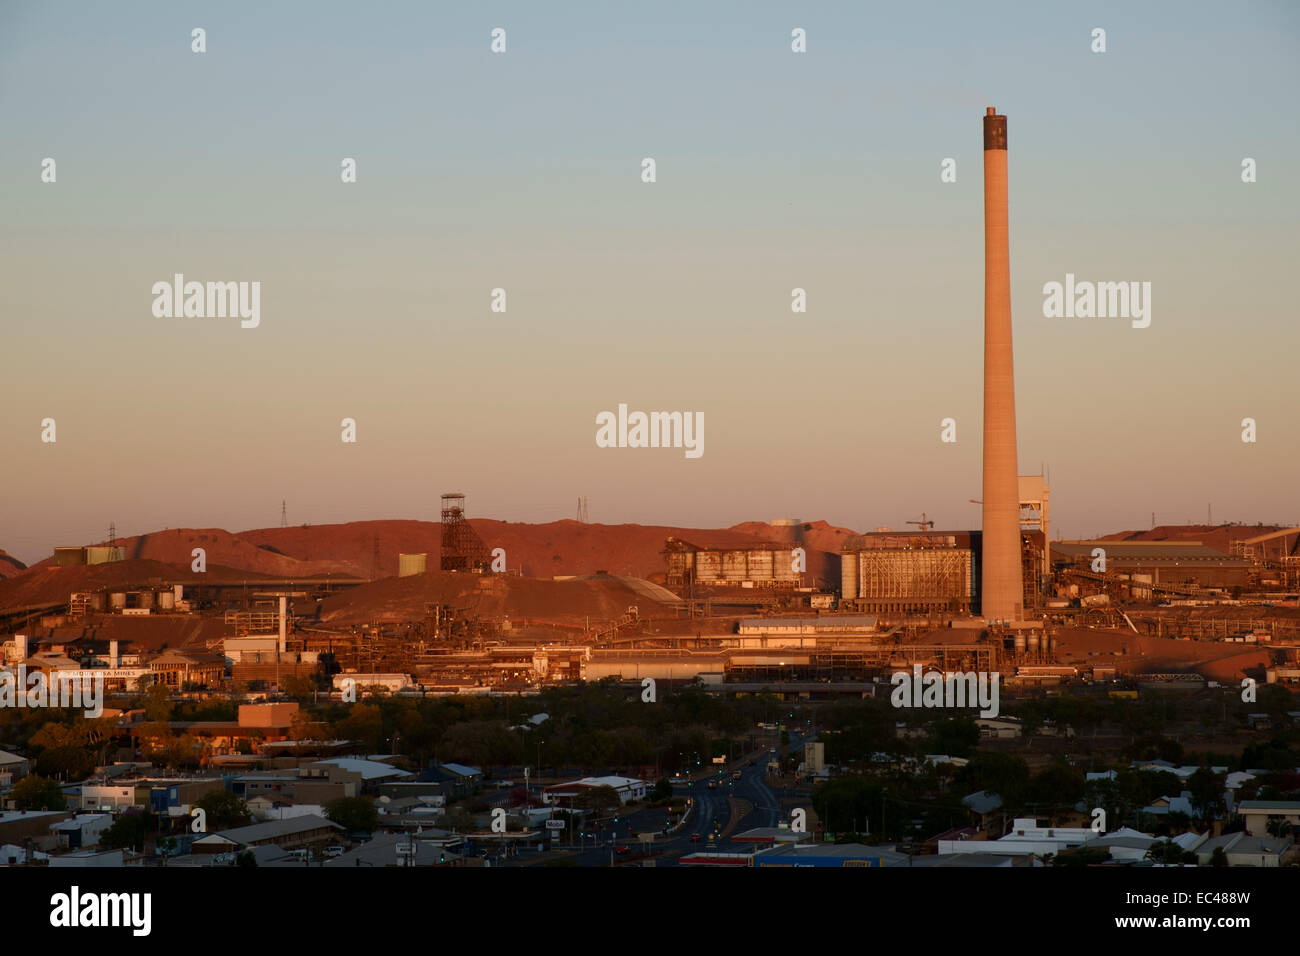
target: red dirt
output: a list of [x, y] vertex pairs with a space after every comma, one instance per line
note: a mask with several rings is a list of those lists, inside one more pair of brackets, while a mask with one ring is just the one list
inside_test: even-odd
[[423, 618], [426, 603], [445, 603], [470, 615], [496, 619], [507, 618], [520, 625], [529, 622], [582, 626], [588, 618], [593, 626], [605, 624], [623, 614], [629, 606], [637, 605], [640, 616], [650, 617], [672, 613], [665, 605], [656, 603], [612, 575], [561, 581], [542, 580], [505, 575], [485, 576], [447, 572], [434, 572], [401, 578], [389, 578], [343, 591], [321, 602], [321, 622], [334, 626], [365, 623], [385, 618], [411, 620]]
[[1242, 645], [1210, 641], [1194, 641], [1140, 636], [1128, 630], [1067, 628], [1060, 631], [1059, 658], [1061, 664], [1116, 666], [1123, 673], [1194, 672], [1213, 680], [1234, 681], [1245, 675], [1242, 669], [1264, 667], [1269, 659], [1268, 650], [1257, 648], [1243, 649]]
[[1228, 554], [1232, 542], [1281, 530], [1286, 526], [1260, 525], [1255, 526], [1235, 525], [1163, 525], [1147, 530], [1135, 530], [1116, 532], [1102, 536], [1096, 540], [1140, 542], [1179, 541], [1198, 541], [1207, 546]]
[[[204, 547], [209, 567], [218, 565], [267, 575], [304, 578], [328, 573], [367, 578], [396, 576], [399, 553], [427, 553], [429, 569], [437, 569], [440, 550], [440, 524], [406, 519], [301, 527], [255, 529], [234, 534], [220, 529], [173, 529], [119, 540], [129, 558], [156, 561], [189, 568], [192, 548]], [[474, 519], [470, 522], [488, 549], [504, 548], [509, 571], [520, 570], [528, 577], [589, 574], [601, 571], [646, 578], [664, 571], [662, 552], [666, 538], [673, 536], [701, 546], [744, 547], [759, 542], [799, 544], [807, 550], [808, 572], [828, 579], [838, 575], [838, 542], [853, 532], [820, 522], [805, 523], [797, 529], [750, 522], [727, 529], [697, 529], [660, 526], [583, 524], [569, 519], [541, 525]], [[52, 566], [52, 557], [32, 566], [34, 570]], [[378, 569], [373, 568], [376, 537], [379, 551]]]
[[21, 573], [27, 569], [27, 566], [17, 559], [0, 549], [0, 579], [10, 577]]

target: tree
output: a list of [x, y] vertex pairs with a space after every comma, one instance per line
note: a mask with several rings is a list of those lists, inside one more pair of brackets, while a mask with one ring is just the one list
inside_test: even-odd
[[583, 809], [601, 811], [617, 809], [622, 806], [622, 801], [615, 789], [607, 785], [585, 788], [573, 796], [571, 803], [574, 809]]
[[1221, 846], [1215, 848], [1211, 856], [1210, 866], [1214, 867], [1227, 867], [1229, 864], [1225, 850]]
[[369, 833], [379, 826], [378, 814], [372, 802], [368, 799], [359, 796], [351, 798], [341, 798], [330, 803], [325, 810], [327, 818], [343, 827], [349, 832], [358, 831]]
[[934, 748], [934, 752], [960, 757], [969, 757], [978, 745], [980, 737], [979, 727], [973, 720], [963, 717], [936, 720], [930, 727], [931, 744]]
[[146, 712], [146, 720], [152, 722], [167, 722], [171, 717], [170, 691], [164, 684], [154, 684], [146, 691], [143, 706]]
[[99, 845], [106, 849], [134, 849], [143, 852], [149, 836], [154, 832], [153, 819], [152, 815], [144, 812], [135, 812], [127, 811], [120, 815], [114, 823], [100, 833]]
[[671, 782], [666, 778], [662, 778], [656, 782], [651, 795], [653, 800], [660, 801], [671, 799], [673, 792]]
[[11, 796], [19, 810], [48, 810], [61, 811], [66, 809], [66, 801], [60, 787], [54, 780], [40, 776], [32, 775], [23, 778], [14, 786]]
[[1268, 820], [1266, 827], [1267, 831], [1271, 836], [1278, 837], [1285, 837], [1290, 835], [1293, 830], [1293, 825], [1285, 819], [1280, 817], [1276, 817]]
[[205, 794], [193, 805], [205, 811], [207, 828], [211, 832], [248, 825], [252, 818], [245, 801], [232, 791], [223, 789], [211, 791]]
[[1051, 866], [1070, 867], [1081, 867], [1107, 862], [1111, 857], [1110, 850], [1106, 848], [1081, 846], [1076, 848], [1064, 850], [1052, 857]]

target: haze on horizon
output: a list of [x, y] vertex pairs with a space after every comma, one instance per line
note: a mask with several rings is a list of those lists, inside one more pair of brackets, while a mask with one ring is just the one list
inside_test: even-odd
[[[1287, 3], [1189, 4], [945, 5], [878, 16], [847, 2], [798, 11], [774, 2], [545, 9], [522, 3], [440, 10], [409, 2], [362, 21], [352, 5], [289, 3], [262, 10], [158, 2], [78, 11], [17, 2], [0, 9], [0, 181], [1, 447], [0, 548], [31, 564], [61, 546], [178, 527], [273, 528], [287, 499], [290, 524], [437, 517], [440, 491], [464, 490], [470, 516], [539, 523], [569, 517], [584, 494], [594, 523], [718, 527], [788, 516], [862, 530], [928, 516], [947, 529], [979, 527], [983, 263], [981, 121], [986, 105], [1008, 115], [1011, 251], [1020, 473], [1050, 468], [1054, 538], [1206, 520], [1300, 524], [1300, 394], [1295, 297], [1288, 285], [1296, 254], [1300, 11]], [[194, 280], [261, 281], [261, 326], [241, 330], [238, 320], [154, 318], [150, 286], [179, 272]], [[707, 450], [695, 461], [672, 449], [598, 449], [595, 416], [618, 407], [703, 411]], [[1153, 323], [1042, 317], [1042, 286], [1069, 273], [1088, 280], [1152, 282]], [[339, 183], [341, 158], [357, 158], [358, 183]], [[341, 418], [357, 419], [358, 444], [339, 442]], [[491, 55], [489, 31], [508, 30], [508, 53]], [[808, 53], [790, 53], [791, 28], [807, 29]], [[942, 418], [957, 419], [957, 444], [938, 441]], [[190, 53], [192, 27], [207, 30], [208, 53]], [[790, 313], [793, 287], [807, 289], [808, 313]], [[1258, 443], [1240, 442], [1242, 418], [1258, 420]], [[1258, 161], [1258, 182], [1240, 182], [1242, 157]], [[45, 156], [58, 160], [57, 184], [39, 181]], [[57, 419], [58, 443], [39, 441], [44, 417]], [[657, 183], [639, 181], [644, 156], [657, 159]], [[1107, 29], [1108, 52], [1088, 50], [1095, 26]], [[508, 313], [488, 309], [495, 287], [508, 290]], [[939, 182], [943, 158], [957, 159], [957, 182]]]

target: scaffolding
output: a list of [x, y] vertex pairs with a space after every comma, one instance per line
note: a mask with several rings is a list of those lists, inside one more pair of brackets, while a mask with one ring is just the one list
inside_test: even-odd
[[914, 614], [936, 611], [969, 613], [972, 593], [972, 552], [966, 549], [942, 548], [878, 549], [864, 549], [858, 553], [858, 591], [856, 605], [860, 610], [881, 613]]

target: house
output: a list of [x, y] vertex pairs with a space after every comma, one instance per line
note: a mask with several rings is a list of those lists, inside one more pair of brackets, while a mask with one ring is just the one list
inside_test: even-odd
[[343, 831], [343, 827], [319, 815], [307, 815], [283, 820], [275, 820], [213, 833], [194, 841], [192, 845], [192, 853], [227, 853], [264, 845], [276, 845], [283, 849], [306, 847], [336, 839]]
[[377, 867], [400, 866], [434, 867], [464, 865], [463, 858], [451, 848], [460, 846], [462, 839], [446, 831], [432, 830], [421, 834], [395, 833], [380, 834], [358, 847], [325, 862], [324, 866], [341, 868], [365, 866]]
[[58, 847], [62, 849], [75, 850], [96, 846], [103, 831], [113, 823], [113, 816], [108, 813], [88, 813], [75, 816], [69, 819], [51, 824], [50, 829], [56, 838]]
[[8, 789], [30, 773], [30, 764], [29, 760], [16, 754], [0, 750], [0, 789]]
[[353, 779], [357, 781], [356, 787], [365, 792], [375, 792], [381, 783], [413, 777], [412, 773], [396, 767], [391, 764], [359, 757], [341, 757], [322, 760], [306, 765], [302, 770], [325, 774], [331, 773], [328, 768], [334, 768], [356, 775]]
[[1141, 812], [1158, 816], [1166, 816], [1171, 813], [1183, 813], [1190, 817], [1196, 816], [1191, 801], [1191, 791], [1182, 791], [1178, 797], [1163, 796], [1153, 801], [1151, 805], [1143, 808]]
[[483, 781], [483, 773], [480, 769], [456, 763], [441, 763], [435, 762], [415, 779], [422, 783], [441, 783], [455, 792], [467, 792], [477, 787]]
[[1054, 855], [1071, 848], [1081, 846], [1099, 837], [1091, 828], [1040, 827], [1035, 818], [1015, 818], [1011, 831], [998, 839], [983, 841], [961, 840], [938, 840], [940, 855], [967, 853], [980, 853], [993, 855], [1034, 856]]
[[1144, 860], [1149, 850], [1158, 841], [1154, 836], [1127, 827], [1123, 827], [1113, 832], [1102, 836], [1088, 844], [1090, 848], [1101, 848], [1109, 850], [1111, 859], [1120, 862], [1138, 862]]
[[148, 665], [155, 681], [167, 687], [180, 689], [190, 685], [207, 687], [221, 685], [225, 676], [225, 658], [223, 654], [189, 650], [169, 649], [149, 661]]
[[53, 843], [50, 837], [50, 825], [70, 818], [72, 813], [65, 811], [19, 811], [0, 811], [0, 843], [7, 844], [22, 845], [28, 840]]
[[1022, 733], [1022, 723], [1020, 719], [1015, 717], [996, 717], [994, 718], [980, 718], [976, 720], [981, 738], [992, 739], [1008, 739], [1020, 737]]
[[1204, 866], [1211, 865], [1215, 849], [1222, 848], [1230, 866], [1273, 868], [1289, 864], [1297, 858], [1300, 848], [1288, 838], [1279, 838], [1263, 836], [1254, 836], [1240, 831], [1205, 840], [1196, 850], [1198, 864]]
[[1269, 822], [1275, 820], [1284, 821], [1290, 824], [1295, 830], [1300, 831], [1300, 801], [1281, 801], [1249, 800], [1240, 802], [1236, 812], [1244, 819], [1246, 833], [1253, 836], [1272, 836], [1268, 831]]
[[995, 812], [1001, 809], [1003, 802], [999, 794], [989, 791], [978, 791], [962, 798], [961, 802], [971, 813], [979, 827], [986, 828], [992, 825]]
[[80, 789], [80, 805], [83, 809], [108, 810], [129, 808], [136, 805], [136, 788], [132, 785], [81, 784]]

